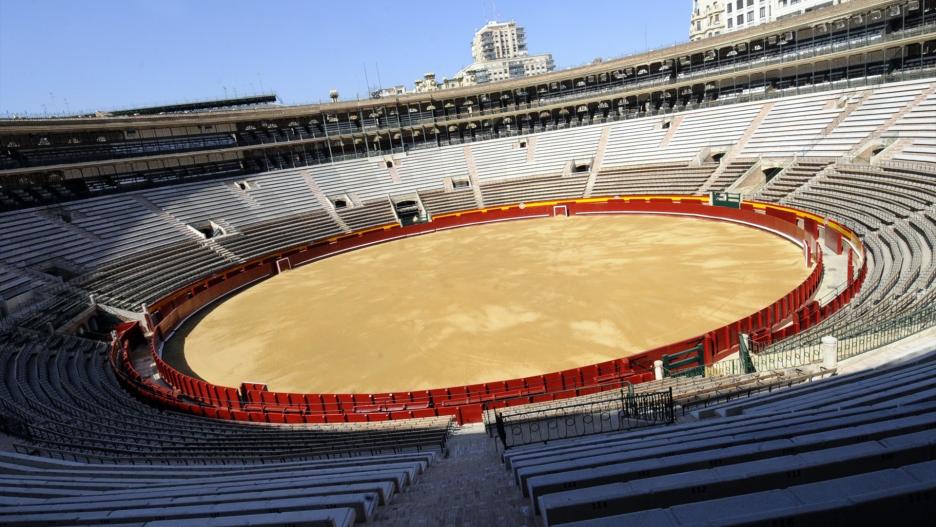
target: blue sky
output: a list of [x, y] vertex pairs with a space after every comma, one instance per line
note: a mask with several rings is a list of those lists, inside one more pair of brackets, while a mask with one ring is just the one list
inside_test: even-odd
[[372, 87], [378, 84], [377, 67], [383, 87], [411, 83], [425, 72], [434, 71], [439, 78], [451, 75], [470, 62], [470, 42], [474, 31], [495, 16], [500, 20], [514, 19], [526, 28], [530, 53], [552, 52], [558, 69], [686, 40], [691, 0], [467, 0], [463, 1], [427, 0], [374, 1], [368, 0], [223, 0], [0, 0], [0, 115], [58, 113], [139, 106], [274, 91], [288, 104], [326, 100], [330, 89], [338, 89], [344, 99], [367, 95], [364, 69]]

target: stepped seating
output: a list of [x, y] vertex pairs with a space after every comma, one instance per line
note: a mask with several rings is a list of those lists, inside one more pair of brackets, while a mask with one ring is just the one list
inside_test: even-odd
[[66, 258], [80, 264], [91, 264], [118, 259], [147, 248], [178, 242], [185, 239], [185, 235], [154, 212], [146, 208], [129, 196], [117, 196], [106, 198], [98, 198], [67, 205], [65, 208], [71, 213], [71, 224], [98, 237], [99, 241], [87, 241], [85, 250], [71, 252]]
[[795, 159], [792, 163], [777, 174], [760, 190], [752, 197], [759, 200], [773, 202], [778, 202], [792, 192], [806, 183], [820, 171], [833, 161], [832, 159], [825, 160], [808, 158], [806, 159]]
[[305, 179], [309, 169], [291, 169], [253, 176], [247, 180], [251, 187], [245, 191], [246, 195], [260, 206], [260, 210], [256, 212], [257, 218], [263, 221], [268, 219], [294, 215], [319, 210], [321, 206], [312, 191]]
[[41, 288], [46, 283], [17, 271], [13, 268], [8, 268], [0, 267], [0, 303], [4, 300], [11, 300], [21, 295], [27, 294], [31, 291]]
[[[833, 315], [821, 323], [785, 341], [769, 346], [770, 351], [790, 350], [802, 346], [810, 346], [833, 328], [836, 337], [842, 340], [859, 337], [885, 321], [898, 319], [932, 303], [936, 297], [934, 285], [933, 249], [936, 238], [934, 195], [936, 188], [930, 173], [913, 170], [901, 164], [885, 163], [880, 167], [845, 164], [836, 164], [826, 177], [821, 178], [823, 185], [809, 184], [810, 193], [795, 194], [784, 200], [794, 206], [851, 222], [862, 233], [868, 264], [868, 278], [849, 308]], [[888, 225], [880, 222], [885, 215], [893, 222]], [[822, 192], [822, 199], [814, 192]]]
[[711, 174], [717, 167], [717, 163], [707, 163], [697, 167], [674, 163], [660, 165], [625, 167], [602, 169], [597, 176], [592, 192], [592, 196], [608, 196], [632, 194], [693, 194], [703, 185]]
[[886, 136], [911, 141], [894, 155], [893, 159], [900, 161], [926, 163], [936, 163], [936, 129], [933, 125], [936, 121], [936, 93], [931, 93], [913, 109], [902, 117], [886, 131]]
[[[580, 162], [590, 162], [595, 154], [601, 129], [595, 126], [583, 126], [569, 129], [545, 132], [524, 138], [512, 137], [486, 141], [473, 145], [472, 149], [478, 180], [482, 183], [506, 179], [520, 179], [539, 176], [561, 175], [567, 163], [573, 160]], [[527, 147], [520, 147], [521, 142], [525, 142]]]
[[878, 88], [855, 110], [850, 114], [830, 133], [817, 142], [808, 155], [817, 156], [842, 156], [858, 145], [899, 112], [909, 103], [919, 96], [926, 86], [926, 82], [908, 82]]
[[145, 198], [162, 209], [171, 214], [182, 223], [195, 224], [205, 221], [223, 219], [234, 224], [250, 223], [256, 220], [256, 212], [249, 207], [247, 203], [238, 197], [237, 192], [229, 187], [230, 181], [209, 181], [163, 187], [141, 193]]
[[0, 521], [5, 525], [89, 525], [143, 523], [181, 525], [280, 525], [291, 522], [304, 525], [347, 525], [368, 521], [378, 506], [387, 504], [433, 463], [444, 447], [450, 418], [365, 424], [272, 426], [217, 420], [158, 410], [125, 393], [107, 362], [105, 344], [64, 336], [45, 338], [23, 331], [5, 335], [1, 345], [0, 417], [18, 452], [0, 452]]
[[[563, 524], [570, 527], [608, 527], [626, 524], [667, 525], [687, 525], [695, 523], [710, 525], [719, 522], [730, 524], [765, 524], [769, 522], [792, 522], [817, 521], [822, 524], [837, 522], [859, 524], [877, 515], [886, 515], [898, 511], [902, 517], [921, 517], [931, 504], [918, 505], [916, 497], [932, 489], [936, 463], [924, 462], [907, 465], [899, 469], [887, 469], [811, 483], [682, 505], [633, 513]], [[750, 507], [750, 503], [758, 503], [756, 510]]]
[[67, 288], [63, 288], [55, 291], [35, 303], [38, 308], [16, 322], [18, 326], [44, 332], [52, 330], [57, 330], [62, 326], [82, 314], [90, 305], [90, 300], [86, 294], [80, 291]]
[[680, 162], [685, 163], [692, 159], [692, 154], [680, 160], [664, 160], [659, 157], [659, 147], [667, 131], [661, 128], [659, 119], [650, 118], [623, 121], [611, 125], [603, 159], [600, 166], [605, 169], [627, 165], [645, 165], [659, 163]]
[[388, 199], [384, 199], [348, 209], [342, 209], [337, 211], [339, 217], [353, 230], [357, 230], [367, 228], [399, 223], [395, 216]]
[[71, 253], [87, 250], [90, 241], [74, 235], [48, 218], [42, 216], [34, 209], [0, 214], [0, 252], [5, 263], [19, 267], [38, 265], [56, 258], [65, 257]]
[[697, 156], [703, 148], [730, 145], [738, 141], [761, 108], [761, 104], [742, 104], [724, 108], [716, 108], [685, 112], [670, 141], [663, 147], [663, 141], [669, 131], [661, 125], [667, 117], [655, 117], [612, 123], [604, 156], [601, 165], [604, 168], [655, 163], [687, 163]]
[[338, 162], [328, 165], [318, 166], [308, 169], [308, 173], [326, 196], [336, 195], [344, 193], [352, 193], [361, 201], [370, 201], [385, 197], [391, 190], [393, 183], [389, 173], [383, 164], [382, 158], [371, 157]]
[[397, 159], [397, 172], [400, 182], [392, 187], [392, 194], [419, 191], [425, 189], [440, 188], [445, 177], [465, 176], [468, 172], [467, 165], [463, 152], [462, 147], [458, 146], [436, 148]]
[[231, 264], [218, 254], [193, 241], [187, 241], [139, 253], [99, 267], [94, 273], [78, 280], [82, 287], [99, 293], [101, 303], [110, 304], [123, 309], [138, 310], [141, 303], [153, 301], [189, 282], [223, 268]]
[[429, 213], [435, 215], [466, 210], [470, 210], [476, 208], [476, 204], [473, 192], [469, 189], [461, 189], [450, 192], [446, 192], [441, 190], [420, 191], [419, 196], [424, 206]]
[[802, 97], [778, 100], [764, 120], [745, 145], [741, 155], [745, 157], [789, 157], [807, 151], [821, 135], [824, 129], [834, 121], [842, 111], [837, 104], [838, 100], [846, 101], [857, 99], [862, 92], [855, 93], [838, 91], [830, 91]]
[[715, 179], [710, 188], [711, 191], [725, 191], [743, 174], [749, 170], [755, 163], [751, 160], [731, 161], [724, 171]]
[[241, 227], [239, 235], [225, 237], [218, 239], [218, 243], [226, 249], [243, 258], [247, 259], [274, 251], [303, 243], [308, 243], [342, 233], [340, 229], [326, 212], [320, 210], [297, 216], [287, 217]]
[[671, 140], [665, 147], [658, 147], [654, 153], [659, 153], [659, 160], [690, 160], [701, 150], [707, 147], [723, 145], [732, 145], [738, 142], [762, 107], [762, 103], [734, 105], [730, 107], [716, 108], [702, 112], [698, 111], [686, 113]]
[[[644, 521], [674, 524], [673, 518], [687, 519], [689, 512], [698, 511], [706, 521], [719, 523], [739, 515], [772, 519], [852, 506], [849, 501], [832, 501], [827, 494], [810, 500], [770, 500], [752, 513], [749, 508], [724, 507], [723, 503], [754, 503], [766, 493], [792, 493], [799, 497], [808, 489], [839, 489], [838, 496], [857, 499], [885, 474], [919, 475], [921, 479], [896, 480], [893, 495], [936, 489], [936, 471], [932, 449], [936, 441], [936, 353], [915, 362], [803, 384], [771, 394], [736, 400], [707, 410], [708, 414], [726, 416], [624, 433], [604, 434], [506, 450], [504, 460], [546, 525], [623, 525]], [[810, 507], [821, 502], [825, 508]]]
[[480, 187], [485, 206], [493, 206], [526, 202], [545, 201], [553, 199], [583, 198], [588, 175], [575, 174], [567, 177], [533, 177], [524, 179], [484, 184]]
[[99, 342], [64, 336], [40, 337], [38, 333], [17, 330], [7, 334], [1, 347], [4, 369], [0, 391], [4, 397], [3, 413], [17, 417], [29, 425], [22, 450], [74, 452], [74, 457], [102, 460], [128, 458], [127, 462], [170, 463], [214, 459], [230, 461], [260, 463], [281, 459], [313, 459], [366, 453], [384, 454], [440, 448], [450, 422], [449, 418], [408, 421], [402, 420], [371, 424], [365, 423], [279, 427], [217, 420], [158, 410], [139, 401], [121, 388], [115, 372], [107, 362], [107, 346]]
[[931, 163], [936, 163], [936, 138], [920, 138], [915, 140], [909, 145], [903, 148], [899, 153], [895, 154], [894, 159], [901, 161]]
[[[616, 413], [626, 399], [628, 390], [635, 395], [648, 394], [671, 391], [676, 413], [684, 415], [691, 409], [741, 397], [749, 397], [753, 394], [778, 390], [809, 380], [824, 373], [818, 368], [811, 366], [720, 377], [667, 377], [661, 380], [645, 382], [623, 389], [615, 389], [554, 401], [547, 401], [485, 410], [485, 423], [495, 423], [498, 417], [506, 421], [504, 430], [507, 446], [549, 441], [562, 437], [574, 436], [598, 430], [642, 424], [640, 418], [633, 418], [629, 425], [618, 419], [622, 417]], [[489, 424], [488, 433], [494, 433]]]

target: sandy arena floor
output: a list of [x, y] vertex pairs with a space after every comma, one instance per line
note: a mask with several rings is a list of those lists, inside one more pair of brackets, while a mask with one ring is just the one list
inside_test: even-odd
[[554, 218], [518, 221], [457, 229], [370, 247], [297, 268], [244, 291], [190, 321], [167, 347], [166, 358], [174, 365], [219, 385], [238, 386], [241, 381], [265, 382], [276, 391], [335, 393], [373, 393], [444, 387], [529, 376], [617, 358], [697, 335], [756, 311], [785, 294], [808, 276], [799, 247], [764, 231], [727, 223], [670, 217], [630, 216]]

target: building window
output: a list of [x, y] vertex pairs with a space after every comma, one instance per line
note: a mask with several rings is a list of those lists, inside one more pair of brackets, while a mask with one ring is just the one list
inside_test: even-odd
[[728, 18], [727, 22], [727, 26], [730, 30], [733, 26], [733, 20], [730, 18]]
[[749, 11], [747, 14], [747, 18], [746, 18], [748, 23], [752, 23], [753, 21], [753, 11]]
[[766, 17], [766, 7], [760, 7], [760, 12], [759, 10], [760, 18], [762, 19]]

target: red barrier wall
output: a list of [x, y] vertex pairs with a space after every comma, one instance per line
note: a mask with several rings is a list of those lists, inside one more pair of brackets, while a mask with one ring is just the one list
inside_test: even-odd
[[[437, 216], [430, 223], [403, 227], [396, 225], [380, 227], [279, 251], [192, 283], [154, 303], [149, 311], [153, 334], [148, 344], [162, 380], [171, 385], [171, 390], [140, 378], [128, 361], [120, 358], [132, 339], [139, 338], [139, 330], [127, 330], [116, 340], [113, 365], [123, 371], [127, 385], [142, 383], [138, 390], [149, 399], [211, 417], [266, 422], [311, 423], [367, 421], [454, 414], [460, 422], [480, 421], [483, 407], [492, 408], [572, 397], [651, 380], [653, 360], [703, 343], [707, 365], [736, 350], [740, 333], [752, 333], [765, 342], [782, 338], [819, 322], [851, 299], [864, 277], [864, 267], [856, 282], [844, 290], [834, 302], [820, 309], [812, 299], [822, 279], [821, 252], [812, 250], [817, 244], [818, 224], [822, 224], [840, 240], [843, 234], [855, 241], [853, 233], [812, 214], [769, 204], [745, 203], [741, 210], [704, 205], [706, 198], [686, 196], [631, 196], [622, 198], [601, 198], [537, 203], [492, 208]], [[492, 222], [551, 216], [555, 205], [565, 205], [568, 214], [659, 214], [689, 216], [711, 220], [737, 222], [776, 233], [803, 245], [814, 268], [807, 279], [786, 295], [765, 308], [742, 319], [699, 336], [627, 357], [549, 374], [474, 385], [408, 392], [371, 394], [302, 394], [269, 392], [264, 385], [243, 384], [240, 388], [216, 386], [180, 373], [158, 356], [161, 343], [187, 318], [215, 300], [276, 273], [275, 260], [288, 257], [293, 267], [365, 246], [446, 229]], [[805, 230], [796, 224], [802, 217]]]

